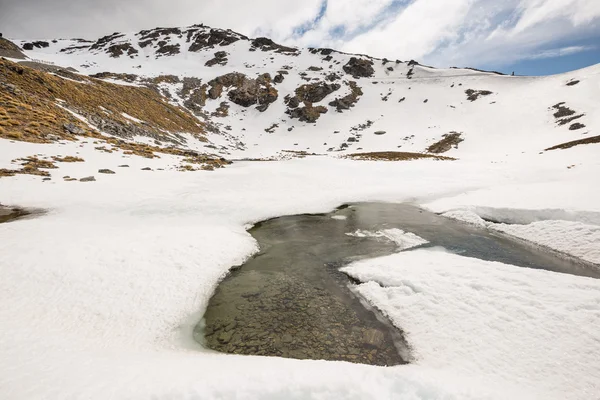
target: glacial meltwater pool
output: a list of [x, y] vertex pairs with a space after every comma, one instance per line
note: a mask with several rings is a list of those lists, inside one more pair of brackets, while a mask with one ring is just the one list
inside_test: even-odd
[[234, 269], [218, 286], [201, 321], [194, 331], [195, 339], [208, 348], [225, 353], [287, 357], [301, 359], [341, 360], [376, 365], [395, 365], [410, 362], [410, 347], [402, 335], [401, 327], [396, 327], [352, 291], [352, 281], [338, 269], [355, 260], [387, 255], [399, 251], [397, 244], [384, 237], [369, 237], [359, 232], [374, 232], [396, 228], [413, 233], [429, 242], [419, 247], [441, 247], [461, 255], [525, 267], [600, 278], [599, 271], [575, 260], [564, 258], [502, 235], [446, 218], [407, 204], [356, 203], [326, 214], [285, 216], [258, 223], [249, 231], [259, 244], [261, 251], [240, 267]]

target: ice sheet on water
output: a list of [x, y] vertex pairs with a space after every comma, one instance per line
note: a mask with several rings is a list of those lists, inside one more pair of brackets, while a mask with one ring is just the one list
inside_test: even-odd
[[397, 244], [399, 250], [404, 250], [416, 247], [428, 243], [428, 241], [410, 232], [406, 232], [397, 228], [390, 228], [392, 229], [387, 229], [375, 231], [361, 230], [359, 229], [354, 232], [346, 233], [347, 236], [362, 237], [384, 238]]

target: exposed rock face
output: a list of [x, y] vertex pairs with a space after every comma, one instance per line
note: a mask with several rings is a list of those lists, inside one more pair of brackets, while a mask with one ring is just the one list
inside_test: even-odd
[[328, 111], [326, 107], [322, 106], [314, 106], [309, 102], [305, 102], [303, 107], [289, 109], [285, 112], [292, 118], [296, 118], [303, 122], [313, 123], [317, 121], [320, 116]]
[[112, 45], [107, 48], [106, 51], [112, 58], [117, 58], [126, 53], [126, 54], [132, 58], [138, 53], [138, 50], [133, 47], [130, 43], [126, 42], [126, 43]]
[[124, 37], [124, 34], [122, 34], [117, 32], [110, 35], [105, 36], [99, 39], [93, 44], [90, 46], [90, 50], [99, 50], [103, 49], [108, 46], [111, 42], [117, 39]]
[[324, 78], [327, 80], [331, 82], [333, 82], [340, 79], [342, 78], [337, 74], [335, 73], [330, 73]]
[[169, 44], [168, 45], [166, 41], [162, 41], [157, 44], [158, 48], [156, 51], [157, 57], [164, 56], [169, 56], [177, 54], [181, 53], [180, 52], [180, 46], [179, 44], [175, 44], [173, 45]]
[[49, 47], [49, 43], [45, 41], [33, 41], [35, 42], [30, 42], [23, 44], [23, 49], [26, 50], [32, 50], [35, 48], [45, 48]]
[[443, 134], [441, 140], [431, 145], [427, 148], [427, 152], [437, 154], [445, 153], [453, 148], [458, 148], [458, 144], [462, 142], [461, 133], [455, 132], [451, 132], [448, 134]]
[[329, 48], [309, 48], [310, 53], [315, 54], [320, 54], [325, 56], [329, 56], [330, 54], [334, 52], [334, 50]]
[[369, 60], [352, 57], [347, 64], [343, 66], [343, 70], [347, 73], [351, 75], [355, 78], [367, 77], [371, 77], [374, 73], [373, 62]]
[[335, 91], [340, 89], [341, 85], [336, 83], [330, 84], [323, 82], [315, 82], [317, 83], [305, 84], [299, 87], [295, 91], [296, 97], [303, 102], [317, 103], [323, 100], [327, 96]]
[[329, 105], [335, 107], [338, 112], [343, 112], [343, 110], [347, 110], [354, 106], [358, 102], [359, 98], [363, 93], [361, 89], [354, 80], [347, 83], [351, 90], [351, 93], [341, 98], [338, 98], [333, 101], [329, 103]]
[[85, 130], [76, 125], [72, 123], [66, 123], [68, 124], [64, 124], [64, 129], [70, 133], [80, 135], [86, 132], [85, 131]]
[[281, 53], [289, 55], [299, 55], [299, 50], [297, 49], [280, 45], [274, 42], [270, 39], [265, 37], [260, 37], [252, 40], [252, 45], [255, 49], [259, 49], [263, 51], [274, 51], [278, 53]]
[[139, 36], [141, 41], [154, 40], [158, 39], [162, 36], [171, 35], [176, 35], [181, 37], [182, 33], [179, 28], [155, 28], [157, 29], [145, 30], [140, 31], [137, 35]]
[[211, 115], [211, 116], [216, 117], [227, 117], [228, 115], [229, 106], [228, 102], [221, 102], [218, 108]]
[[205, 66], [210, 67], [211, 67], [218, 64], [219, 65], [223, 66], [227, 64], [228, 60], [227, 58], [228, 54], [228, 53], [224, 51], [219, 51], [214, 53], [214, 58], [210, 60], [205, 63]]
[[300, 100], [295, 96], [286, 95], [286, 96], [284, 99], [286, 105], [290, 108], [295, 108], [299, 107], [300, 103]]
[[256, 79], [252, 79], [241, 73], [235, 72], [220, 76], [209, 82], [210, 87], [208, 95], [211, 99], [218, 99], [222, 94], [224, 88], [229, 88], [233, 87], [228, 94], [229, 99], [234, 103], [245, 107], [249, 107], [256, 104], [260, 106], [258, 111], [263, 111], [278, 98], [278, 91], [270, 84], [271, 78], [269, 74], [264, 74]]
[[282, 83], [284, 80], [284, 75], [280, 73], [276, 75], [273, 80], [276, 84]]
[[192, 43], [191, 44], [188, 51], [197, 52], [206, 48], [213, 48], [216, 46], [228, 46], [236, 42], [241, 38], [248, 39], [241, 35], [233, 33], [232, 31], [228, 31], [217, 29], [211, 29], [207, 32], [203, 30], [191, 30], [187, 32], [187, 41]]

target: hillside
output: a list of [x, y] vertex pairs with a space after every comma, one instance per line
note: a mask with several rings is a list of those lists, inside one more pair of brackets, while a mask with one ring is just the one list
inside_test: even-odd
[[[597, 136], [600, 122], [597, 102], [593, 102], [600, 72], [598, 66], [563, 75], [540, 78], [507, 76], [468, 69], [437, 69], [421, 65], [414, 61], [382, 60], [360, 55], [345, 54], [329, 49], [297, 49], [279, 45], [266, 38], [251, 39], [237, 33], [198, 25], [185, 28], [161, 28], [133, 33], [116, 33], [91, 42], [80, 39], [28, 42], [16, 41], [30, 58], [77, 70], [81, 74], [128, 86], [146, 86], [162, 96], [165, 101], [182, 108], [198, 117], [205, 129], [208, 142], [187, 144], [189, 148], [235, 158], [276, 156], [283, 151], [299, 151], [321, 154], [337, 154], [393, 150], [423, 152], [450, 134], [460, 134], [460, 145], [450, 146], [448, 155], [457, 156], [510, 154], [523, 151], [535, 153], [562, 143]], [[128, 108], [131, 115], [143, 121], [149, 118]], [[182, 127], [177, 131], [188, 133], [191, 129]]]

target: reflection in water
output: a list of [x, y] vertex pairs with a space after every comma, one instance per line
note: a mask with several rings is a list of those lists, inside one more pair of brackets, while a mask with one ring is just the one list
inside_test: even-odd
[[409, 350], [400, 331], [358, 298], [349, 287], [349, 280], [338, 268], [353, 260], [386, 255], [398, 251], [396, 245], [384, 238], [360, 237], [345, 235], [356, 230], [374, 231], [397, 228], [416, 234], [430, 242], [420, 247], [442, 246], [461, 255], [527, 267], [588, 276], [600, 277], [600, 273], [570, 260], [558, 258], [534, 248], [499, 235], [435, 215], [406, 204], [360, 203], [328, 214], [287, 216], [258, 223], [250, 232], [260, 244], [260, 252], [222, 281], [210, 301], [203, 320], [195, 330], [196, 340], [215, 350], [227, 353], [278, 356], [305, 359], [343, 360], [376, 365], [394, 365], [409, 361]]

